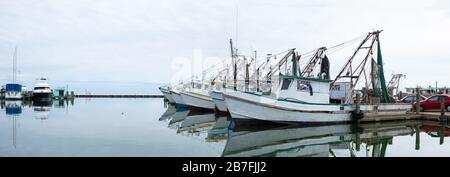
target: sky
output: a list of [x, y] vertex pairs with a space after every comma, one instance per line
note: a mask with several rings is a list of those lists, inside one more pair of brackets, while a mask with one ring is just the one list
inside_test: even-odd
[[[423, 1], [419, 0], [376, 1], [370, 0], [316, 0], [312, 1], [284, 0], [190, 0], [169, 0], [165, 1], [135, 0], [0, 0], [0, 83], [10, 82], [12, 78], [12, 62], [14, 47], [18, 48], [19, 81], [30, 82], [39, 77], [46, 77], [54, 82], [123, 82], [168, 83], [186, 76], [184, 70], [195, 67], [203, 68], [212, 64], [230, 61], [229, 39], [233, 38], [240, 52], [248, 55], [255, 49], [259, 56], [295, 48], [301, 53], [323, 46], [331, 46], [378, 29], [384, 30], [380, 36], [382, 47], [386, 78], [395, 73], [404, 73], [406, 77], [401, 83], [401, 87], [407, 87], [435, 85], [436, 80], [442, 86], [450, 86], [449, 68], [450, 64], [450, 2], [446, 0]], [[334, 77], [355, 48], [350, 48], [343, 52], [329, 56], [331, 64], [331, 75]], [[200, 64], [194, 60], [201, 57]]]

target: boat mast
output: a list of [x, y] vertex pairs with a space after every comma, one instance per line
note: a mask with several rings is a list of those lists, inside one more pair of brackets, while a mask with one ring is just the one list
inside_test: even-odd
[[17, 47], [15, 47], [13, 58], [13, 83], [16, 83], [17, 82], [17, 78], [16, 74], [17, 70]]
[[[383, 102], [386, 102], [385, 95], [383, 87], [384, 76], [382, 70], [381, 52], [379, 48], [379, 35], [382, 31], [376, 31], [368, 33], [366, 37], [358, 46], [354, 53], [348, 60], [337, 76], [334, 80], [330, 85], [330, 89], [334, 85], [336, 81], [345, 78], [350, 79], [350, 90], [344, 103], [352, 103], [352, 97], [355, 91], [355, 88], [363, 73], [365, 76], [366, 71], [365, 67], [368, 60], [371, 55], [373, 55], [373, 51], [374, 43], [377, 42], [378, 44], [378, 50], [379, 58], [377, 62], [377, 68], [379, 68], [379, 73], [381, 78], [376, 79], [380, 79], [382, 88]], [[354, 61], [355, 57], [360, 51], [366, 49], [367, 49], [366, 55], [360, 63], [353, 69]], [[369, 89], [369, 83], [366, 77], [366, 89]], [[369, 94], [365, 93], [365, 97], [367, 98]], [[364, 46], [364, 45], [368, 43], [368, 46]], [[384, 85], [385, 88], [385, 82]], [[374, 79], [376, 78], [371, 78]]]
[[311, 58], [307, 65], [306, 65], [301, 73], [301, 76], [306, 77], [313, 77], [313, 73], [314, 69], [317, 65], [318, 64], [322, 62], [322, 60], [324, 57], [325, 52], [327, 49], [326, 47], [322, 47], [316, 50], [316, 51]]
[[233, 85], [234, 90], [237, 90], [237, 66], [236, 55], [236, 51], [234, 51], [238, 49], [234, 49], [233, 44], [233, 42], [231, 38], [230, 40], [230, 47], [232, 60], [233, 70], [233, 78], [234, 82]]

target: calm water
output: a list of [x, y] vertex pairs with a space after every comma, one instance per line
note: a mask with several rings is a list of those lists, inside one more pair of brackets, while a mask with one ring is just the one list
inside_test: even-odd
[[350, 124], [320, 126], [241, 124], [231, 121], [227, 118], [204, 112], [195, 112], [184, 109], [177, 110], [173, 107], [165, 107], [162, 99], [77, 99], [73, 102], [61, 102], [55, 101], [51, 104], [12, 102], [2, 102], [0, 117], [0, 156], [214, 156], [344, 156], [370, 157], [375, 156], [450, 156], [450, 139], [446, 137], [450, 132], [445, 126], [432, 122], [409, 121], [354, 125]]

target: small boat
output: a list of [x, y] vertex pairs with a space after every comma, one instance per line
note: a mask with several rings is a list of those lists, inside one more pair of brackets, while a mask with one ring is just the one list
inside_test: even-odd
[[168, 101], [169, 103], [174, 104], [175, 104], [174, 98], [173, 100], [171, 93], [170, 92], [170, 88], [168, 87], [159, 87], [158, 89], [162, 92], [164, 96]]
[[20, 84], [10, 83], [8, 84], [6, 84], [5, 95], [5, 99], [8, 100], [21, 100], [23, 96], [22, 95], [22, 86]]
[[52, 101], [53, 93], [52, 88], [51, 90], [50, 84], [47, 83], [47, 79], [45, 78], [41, 78], [37, 81], [39, 82], [35, 84], [33, 90], [33, 100], [36, 101]]

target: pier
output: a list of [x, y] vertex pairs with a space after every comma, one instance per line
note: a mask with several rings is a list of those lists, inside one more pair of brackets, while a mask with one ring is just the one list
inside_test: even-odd
[[161, 95], [154, 94], [142, 95], [132, 95], [128, 94], [124, 95], [115, 95], [103, 94], [99, 94], [97, 95], [75, 95], [76, 98], [162, 98], [165, 96]]

